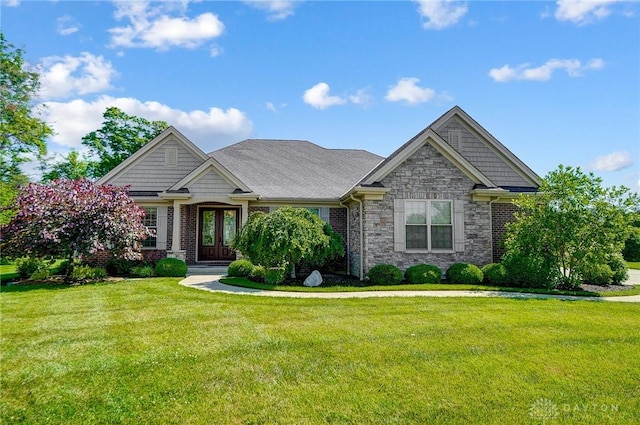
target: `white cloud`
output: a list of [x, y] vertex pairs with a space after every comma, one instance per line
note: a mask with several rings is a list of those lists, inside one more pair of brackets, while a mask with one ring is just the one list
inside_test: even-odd
[[338, 96], [333, 96], [329, 94], [330, 88], [328, 84], [324, 82], [320, 82], [304, 92], [303, 98], [304, 102], [317, 109], [325, 109], [331, 106], [345, 104], [347, 100]]
[[363, 89], [358, 89], [355, 93], [348, 96], [348, 101], [354, 104], [362, 106], [367, 107], [373, 103], [373, 99], [370, 93], [370, 88], [365, 88]]
[[42, 59], [42, 70], [40, 74], [40, 80], [41, 84], [40, 97], [44, 99], [65, 98], [76, 95], [81, 95], [100, 92], [111, 88], [111, 81], [117, 74], [111, 63], [100, 56], [96, 56], [84, 51], [80, 56], [49, 57]]
[[0, 6], [9, 7], [18, 7], [20, 4], [20, 0], [3, 0], [1, 1], [0, 2]]
[[62, 35], [68, 35], [72, 34], [76, 32], [80, 29], [81, 25], [80, 25], [69, 15], [64, 15], [64, 16], [57, 18], [57, 32]]
[[295, 4], [297, 2], [284, 0], [245, 0], [244, 3], [258, 9], [267, 12], [268, 20], [282, 20], [294, 14]]
[[537, 81], [549, 81], [556, 70], [565, 70], [570, 77], [578, 77], [583, 75], [585, 71], [596, 70], [602, 69], [606, 64], [601, 58], [593, 58], [583, 65], [580, 60], [572, 59], [551, 59], [541, 66], [533, 67], [527, 63], [512, 67], [509, 65], [505, 65], [500, 68], [494, 68], [489, 71], [489, 76], [497, 82], [505, 82], [522, 80]]
[[387, 101], [394, 102], [404, 101], [410, 104], [417, 104], [427, 102], [435, 98], [437, 93], [432, 89], [418, 86], [420, 80], [417, 78], [401, 78], [395, 85], [390, 87], [385, 98]]
[[416, 0], [419, 5], [419, 12], [422, 17], [427, 19], [423, 24], [423, 28], [428, 29], [439, 30], [456, 24], [468, 11], [466, 2], [451, 0]]
[[595, 21], [603, 19], [610, 15], [611, 11], [609, 7], [611, 4], [621, 2], [621, 0], [558, 0], [556, 3], [557, 7], [555, 14], [555, 18], [560, 21], [570, 21], [579, 25], [589, 24]]
[[596, 171], [618, 171], [626, 168], [631, 166], [634, 162], [631, 156], [628, 152], [624, 151], [618, 151], [602, 156], [598, 157], [591, 163], [591, 168]]
[[210, 47], [210, 56], [212, 57], [216, 57], [224, 53], [224, 49], [222, 47], [215, 45], [214, 45]]
[[235, 108], [224, 109], [212, 107], [207, 111], [199, 110], [183, 111], [155, 101], [143, 102], [134, 98], [116, 98], [108, 96], [102, 96], [92, 101], [78, 99], [67, 102], [47, 102], [46, 107], [42, 113], [44, 120], [50, 124], [56, 133], [50, 140], [62, 146], [80, 148], [81, 140], [86, 134], [99, 128], [102, 123], [102, 115], [107, 107], [114, 106], [119, 108], [128, 114], [143, 117], [149, 120], [162, 120], [174, 126], [204, 150], [218, 147], [223, 144], [237, 141], [248, 137], [252, 130], [253, 125], [245, 113]]
[[195, 48], [200, 46], [207, 41], [221, 35], [224, 30], [224, 25], [215, 14], [207, 12], [193, 18], [182, 16], [170, 16], [177, 10], [183, 13], [186, 3], [172, 2], [164, 2], [154, 3], [153, 8], [148, 1], [117, 2], [115, 16], [117, 20], [124, 19], [129, 20], [129, 25], [110, 29], [111, 39], [111, 47], [137, 47], [154, 48], [158, 50], [166, 50], [172, 47]]

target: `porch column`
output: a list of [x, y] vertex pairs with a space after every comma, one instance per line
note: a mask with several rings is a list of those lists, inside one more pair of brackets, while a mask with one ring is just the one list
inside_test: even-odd
[[170, 257], [178, 258], [184, 261], [186, 260], [186, 251], [181, 249], [181, 207], [182, 203], [178, 200], [173, 200], [173, 223], [172, 244], [172, 248], [168, 255]]

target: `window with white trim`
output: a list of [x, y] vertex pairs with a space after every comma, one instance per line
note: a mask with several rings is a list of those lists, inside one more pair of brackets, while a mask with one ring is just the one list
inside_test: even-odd
[[142, 243], [143, 248], [156, 248], [157, 246], [158, 215], [158, 207], [144, 207], [145, 215], [143, 220], [143, 224], [148, 228], [153, 231], [156, 236], [152, 236], [148, 237]]
[[405, 203], [404, 218], [407, 250], [426, 250], [430, 251], [445, 250], [453, 250], [454, 246], [453, 230], [453, 205], [452, 201], [446, 200], [407, 200]]

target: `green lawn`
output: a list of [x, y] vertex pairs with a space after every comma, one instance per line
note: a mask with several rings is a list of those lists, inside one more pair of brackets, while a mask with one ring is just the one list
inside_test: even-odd
[[640, 262], [627, 262], [627, 266], [629, 269], [633, 269], [640, 270]]
[[13, 286], [1, 287], [0, 423], [131, 424], [175, 423], [180, 424], [543, 424], [636, 424], [640, 414], [640, 332], [640, 310], [637, 304], [583, 301], [454, 298], [288, 299], [210, 293], [176, 285], [178, 280], [159, 278], [75, 287], [59, 286], [37, 287]]

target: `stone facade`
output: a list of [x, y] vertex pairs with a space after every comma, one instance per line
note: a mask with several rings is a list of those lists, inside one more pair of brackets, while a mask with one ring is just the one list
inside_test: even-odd
[[[433, 264], [445, 270], [454, 262], [469, 262], [480, 266], [492, 262], [491, 244], [492, 240], [489, 202], [473, 202], [468, 194], [474, 183], [461, 171], [434, 148], [427, 143], [380, 182], [391, 191], [380, 201], [365, 200], [364, 205], [364, 269], [365, 273], [376, 264], [391, 263], [404, 270], [413, 265], [423, 263]], [[394, 251], [394, 199], [425, 199], [462, 200], [464, 207], [464, 251], [445, 253], [423, 252], [404, 252]], [[352, 229], [351, 233], [354, 237], [359, 229], [359, 222]], [[358, 246], [352, 238], [352, 246], [355, 251]]]

